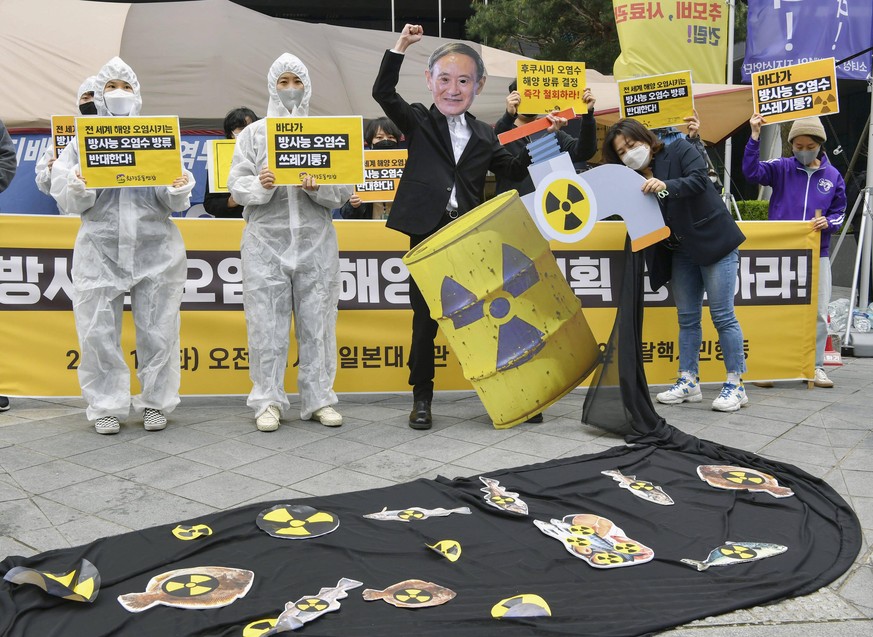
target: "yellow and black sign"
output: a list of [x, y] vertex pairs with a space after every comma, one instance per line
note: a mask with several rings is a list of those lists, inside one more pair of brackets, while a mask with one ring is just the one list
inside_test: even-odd
[[210, 527], [204, 524], [199, 524], [197, 525], [178, 525], [172, 530], [172, 534], [178, 539], [186, 541], [194, 540], [203, 537], [211, 536], [213, 532]]
[[578, 113], [587, 112], [587, 107], [582, 99], [586, 83], [585, 64], [581, 62], [567, 62], [532, 60], [518, 60], [517, 65], [517, 84], [521, 99], [518, 109], [519, 113], [537, 114], [550, 113], [554, 110], [563, 110], [571, 108]]
[[839, 103], [834, 58], [827, 58], [752, 74], [753, 102], [755, 112], [760, 113], [768, 123], [783, 122], [813, 116], [834, 114], [839, 112]]
[[54, 157], [57, 158], [63, 150], [72, 140], [76, 138], [76, 116], [52, 116], [51, 121], [52, 136], [54, 151]]
[[278, 505], [259, 513], [256, 523], [259, 527], [273, 537], [289, 539], [307, 539], [327, 534], [337, 529], [340, 522], [338, 517], [331, 513], [317, 510], [309, 506], [297, 505]]
[[427, 544], [426, 546], [445, 557], [451, 562], [455, 562], [461, 557], [462, 549], [460, 543], [454, 540], [446, 539], [438, 541], [434, 544]]
[[673, 73], [624, 80], [618, 82], [621, 118], [634, 118], [649, 129], [685, 124], [684, 118], [693, 115], [694, 105], [693, 101], [691, 71], [681, 71]]
[[362, 117], [343, 117], [266, 118], [266, 125], [268, 166], [275, 175], [276, 185], [299, 185], [305, 175], [314, 177], [322, 184], [359, 184], [364, 182]]
[[178, 118], [174, 116], [148, 117], [89, 117], [76, 117], [76, 130], [80, 159], [80, 173], [89, 188], [103, 188], [161, 186], [170, 186], [183, 172]]
[[533, 594], [522, 594], [501, 600], [491, 608], [491, 616], [498, 619], [518, 617], [520, 618], [542, 616], [551, 616], [551, 611], [545, 600], [540, 596]]
[[209, 141], [206, 146], [207, 164], [207, 172], [210, 192], [229, 192], [228, 187], [228, 179], [235, 147], [236, 140], [232, 139], [217, 139]]
[[404, 149], [396, 150], [368, 150], [364, 152], [364, 182], [355, 185], [355, 192], [363, 202], [393, 202], [407, 159], [408, 151]]

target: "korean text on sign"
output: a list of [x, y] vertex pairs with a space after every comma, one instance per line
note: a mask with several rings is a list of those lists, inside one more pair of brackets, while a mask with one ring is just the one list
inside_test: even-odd
[[52, 116], [51, 120], [52, 138], [54, 149], [54, 157], [57, 158], [66, 146], [76, 137], [75, 116]]
[[279, 185], [299, 185], [305, 175], [315, 177], [319, 183], [334, 184], [358, 184], [364, 182], [362, 117], [347, 117], [266, 118], [268, 166], [275, 175], [275, 183]]
[[580, 62], [562, 62], [531, 60], [519, 60], [517, 64], [517, 84], [521, 99], [518, 112], [527, 113], [549, 113], [556, 109], [563, 110], [571, 108], [580, 114], [588, 110], [582, 98], [586, 83], [585, 64]]
[[355, 192], [363, 202], [393, 202], [395, 194], [407, 160], [408, 150], [401, 150], [367, 150], [364, 154], [364, 172], [365, 182], [355, 185]]
[[170, 186], [183, 172], [178, 118], [174, 116], [155, 117], [76, 117], [76, 130], [80, 159], [80, 171], [89, 188], [104, 188], [158, 186]]
[[760, 72], [752, 74], [753, 99], [755, 112], [761, 113], [768, 123], [784, 122], [811, 116], [836, 114], [839, 110], [839, 104], [834, 57]]
[[691, 87], [692, 83], [690, 70], [673, 73], [632, 79], [618, 82], [621, 116], [634, 118], [648, 128], [657, 128], [684, 124], [684, 118], [693, 115], [693, 97]]

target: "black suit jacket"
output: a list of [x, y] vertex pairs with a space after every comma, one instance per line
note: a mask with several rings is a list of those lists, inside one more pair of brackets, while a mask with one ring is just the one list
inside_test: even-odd
[[469, 113], [464, 114], [472, 136], [456, 165], [446, 118], [433, 104], [429, 109], [420, 103], [408, 104], [396, 91], [400, 68], [405, 56], [388, 50], [385, 54], [373, 88], [373, 96], [387, 115], [405, 135], [408, 145], [408, 158], [386, 226], [409, 235], [427, 235], [437, 228], [445, 214], [453, 185], [455, 186], [459, 213], [465, 213], [482, 203], [485, 179], [488, 171], [520, 181], [526, 174], [530, 158], [516, 158], [501, 146], [491, 126], [478, 120]]

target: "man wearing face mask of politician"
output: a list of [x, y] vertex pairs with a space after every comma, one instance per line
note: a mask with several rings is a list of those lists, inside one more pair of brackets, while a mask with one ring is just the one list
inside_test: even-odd
[[[382, 117], [370, 121], [365, 128], [364, 139], [367, 148], [373, 150], [392, 150], [397, 148], [402, 135], [398, 127], [387, 117]], [[391, 203], [379, 202], [363, 202], [355, 192], [340, 210], [343, 219], [386, 219], [391, 209]]]

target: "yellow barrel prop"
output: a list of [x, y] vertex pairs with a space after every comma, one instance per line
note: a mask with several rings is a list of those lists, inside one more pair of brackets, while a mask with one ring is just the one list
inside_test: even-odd
[[526, 420], [567, 394], [592, 372], [599, 360], [600, 350], [582, 312], [580, 303], [561, 273], [548, 245], [514, 190], [495, 197], [449, 224], [407, 253], [403, 259], [460, 362], [466, 378], [473, 384], [496, 428], [507, 428]]

